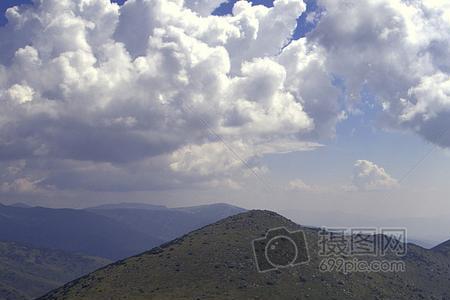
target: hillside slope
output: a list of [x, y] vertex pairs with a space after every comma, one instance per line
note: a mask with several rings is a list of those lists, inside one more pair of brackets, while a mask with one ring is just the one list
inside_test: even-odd
[[[318, 242], [318, 230], [304, 227], [310, 258], [309, 264], [265, 273], [258, 273], [255, 266], [251, 241], [264, 235], [268, 229], [284, 226], [291, 230], [302, 228], [275, 213], [264, 211], [250, 211], [224, 220], [191, 233], [161, 247], [106, 267], [55, 290], [41, 299], [450, 299], [449, 277], [449, 260], [442, 254], [410, 245], [408, 254], [404, 259], [407, 266], [407, 273], [363, 273], [359, 272], [346, 274], [335, 272], [323, 273], [319, 271]], [[366, 257], [369, 261], [375, 257]]]
[[30, 299], [42, 295], [50, 290], [108, 264], [109, 260], [93, 257], [89, 257], [71, 254], [60, 251], [34, 248], [13, 242], [0, 242], [0, 299]]

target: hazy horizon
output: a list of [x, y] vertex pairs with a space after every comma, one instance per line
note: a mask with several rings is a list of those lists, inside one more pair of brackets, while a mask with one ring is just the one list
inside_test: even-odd
[[260, 208], [278, 211], [313, 211], [320, 215], [336, 212], [385, 220], [420, 218], [439, 220], [450, 215], [448, 175], [450, 171], [450, 67], [448, 63], [450, 36], [449, 4], [442, 0], [424, 1], [380, 0], [374, 1], [290, 0], [226, 1], [163, 1], [159, 0], [107, 1], [10, 0], [0, 3], [0, 77], [0, 202], [10, 204], [19, 202], [50, 207], [83, 208], [107, 203], [138, 202], [176, 207], [222, 202], [249, 209]]

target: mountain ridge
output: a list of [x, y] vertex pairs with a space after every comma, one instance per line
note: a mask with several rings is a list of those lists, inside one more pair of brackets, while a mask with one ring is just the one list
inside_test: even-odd
[[40, 207], [24, 208], [8, 206], [0, 206], [0, 240], [7, 241], [14, 241], [28, 244], [36, 247], [62, 250], [74, 253], [82, 253], [86, 255], [99, 256], [114, 260], [129, 256], [159, 244], [164, 241], [136, 231], [112, 219], [83, 210], [65, 209], [52, 209]]
[[134, 230], [157, 238], [165, 242], [176, 238], [186, 233], [196, 229], [215, 222], [222, 219], [245, 211], [245, 209], [226, 204], [221, 203], [206, 205], [189, 207], [158, 209], [150, 209], [150, 206], [146, 209], [126, 208], [122, 205], [119, 205], [123, 208], [92, 209], [88, 209], [88, 211], [107, 217], [122, 223]]
[[133, 204], [129, 204], [110, 205], [89, 209], [57, 209], [41, 207], [21, 207], [0, 205], [0, 241], [14, 241], [27, 244], [34, 247], [65, 250], [69, 252], [102, 257], [113, 260], [121, 259], [144, 251], [195, 229], [214, 222], [230, 215], [245, 211], [240, 208], [223, 204], [174, 209], [144, 204]]
[[[446, 287], [449, 276], [448, 260], [441, 254], [411, 244], [408, 254], [402, 259], [407, 266], [407, 273], [355, 273], [345, 274], [338, 272], [321, 273], [318, 268], [320, 260], [318, 256], [318, 229], [301, 226], [273, 212], [256, 210], [232, 216], [204, 227], [151, 250], [107, 266], [51, 292], [40, 299], [309, 299], [447, 299], [450, 293]], [[257, 272], [251, 244], [252, 240], [263, 237], [269, 228], [285, 227], [291, 230], [303, 230], [311, 257], [309, 263], [298, 267], [282, 269], [266, 273]], [[365, 259], [373, 260], [377, 257], [365, 257]]]

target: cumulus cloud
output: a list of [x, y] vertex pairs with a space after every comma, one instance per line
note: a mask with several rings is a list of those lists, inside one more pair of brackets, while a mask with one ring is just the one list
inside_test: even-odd
[[353, 166], [353, 174], [350, 182], [343, 185], [321, 185], [309, 184], [301, 179], [294, 179], [288, 182], [286, 188], [287, 191], [315, 193], [332, 193], [336, 194], [351, 192], [362, 192], [392, 189], [399, 187], [399, 182], [389, 174], [387, 173], [385, 169], [370, 161], [366, 160], [356, 160]]
[[26, 160], [18, 160], [20, 161], [15, 161], [4, 164], [0, 164], [3, 170], [3, 171], [0, 175], [0, 192], [7, 194], [31, 194], [42, 193], [46, 191], [53, 188], [50, 186], [44, 186], [40, 184], [46, 179], [44, 178], [38, 178], [39, 174], [26, 174], [27, 164]]
[[450, 108], [449, 93], [450, 22], [448, 1], [429, 1], [381, 0], [369, 1], [347, 0], [343, 1], [319, 0], [319, 4], [325, 9], [316, 28], [310, 35], [310, 39], [325, 49], [327, 70], [333, 73], [344, 83], [347, 94], [349, 108], [356, 109], [361, 101], [361, 93], [371, 93], [382, 110], [380, 117], [382, 127], [412, 130], [432, 142], [444, 147], [450, 146], [450, 139], [439, 137], [439, 132], [450, 126], [449, 112]]
[[301, 142], [281, 141], [276, 145], [269, 145], [264, 142], [260, 143], [256, 142], [250, 146], [242, 140], [229, 143], [222, 141], [199, 145], [190, 145], [173, 152], [170, 158], [171, 163], [170, 166], [173, 170], [181, 172], [192, 173], [195, 169], [195, 173], [206, 175], [210, 175], [225, 172], [230, 170], [243, 168], [242, 164], [253, 165], [252, 158], [259, 157], [272, 153], [288, 153], [292, 152], [313, 150], [321, 146], [317, 144]]
[[381, 167], [372, 162], [365, 160], [359, 160], [355, 162], [354, 167], [352, 182], [355, 189], [362, 191], [378, 190], [385, 189], [389, 189], [394, 188], [398, 186], [398, 181], [392, 177]]
[[5, 182], [1, 183], [0, 187], [0, 191], [3, 193], [7, 193], [32, 194], [38, 192], [42, 191], [41, 190], [37, 185], [39, 184], [40, 180], [36, 181], [31, 181], [27, 178], [18, 178], [11, 182]]
[[287, 190], [292, 191], [311, 192], [318, 192], [325, 191], [320, 187], [316, 186], [305, 183], [302, 179], [295, 179], [290, 181], [289, 181]]
[[161, 188], [182, 184], [209, 183], [216, 186], [221, 182], [236, 187], [229, 179], [254, 168], [264, 170], [257, 160], [264, 154], [312, 150], [321, 145], [304, 140], [332, 136], [340, 111], [337, 99], [338, 89], [334, 87], [324, 64], [324, 54], [318, 47], [310, 46], [305, 39], [293, 42], [284, 50], [297, 24], [296, 20], [306, 9], [302, 0], [276, 0], [273, 7], [253, 6], [248, 1], [238, 1], [229, 16], [210, 16], [221, 1], [129, 0], [121, 7], [107, 0], [73, 1], [35, 0], [33, 6], [14, 7], [7, 11], [8, 24], [0, 29], [1, 42], [0, 49], [0, 160], [6, 163], [21, 160], [28, 161], [24, 173], [41, 174], [46, 181], [38, 184], [55, 186], [62, 189], [137, 190]]
[[357, 0], [319, 0], [320, 14], [313, 15], [316, 28], [306, 37], [291, 42], [298, 17], [306, 11], [303, 0], [276, 0], [271, 8], [240, 0], [235, 4], [231, 15], [214, 17], [210, 14], [222, 1], [186, 0], [129, 0], [121, 7], [107, 0], [35, 0], [33, 6], [13, 7], [6, 12], [9, 23], [0, 30], [0, 164], [26, 160], [25, 173], [4, 181], [10, 183], [19, 178], [47, 178], [40, 184], [66, 188], [135, 190], [164, 188], [175, 185], [228, 182], [249, 168], [263, 169], [258, 159], [266, 154], [315, 149], [325, 139], [335, 136], [336, 125], [343, 120], [348, 112], [357, 111], [362, 91], [371, 93], [380, 109], [382, 127], [410, 130], [441, 146], [450, 146], [450, 140], [435, 134], [450, 125], [449, 77], [450, 21], [447, 1]]
[[198, 13], [203, 16], [207, 16], [211, 14], [223, 1], [221, 0], [185, 0], [185, 6]]

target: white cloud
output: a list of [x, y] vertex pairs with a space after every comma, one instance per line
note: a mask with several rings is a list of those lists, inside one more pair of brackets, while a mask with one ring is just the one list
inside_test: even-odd
[[413, 104], [405, 99], [403, 113], [399, 118], [404, 122], [409, 122], [417, 118], [421, 121], [427, 122], [426, 121], [437, 118], [441, 112], [449, 111], [450, 107], [450, 74], [438, 73], [431, 76], [422, 78], [421, 82], [416, 86], [409, 90], [409, 95], [417, 101]]
[[25, 178], [18, 178], [11, 182], [4, 182], [0, 184], [0, 191], [3, 193], [11, 193], [28, 194], [32, 194], [40, 191], [40, 190], [37, 185], [40, 182], [30, 181], [29, 179]]
[[202, 183], [202, 187], [203, 186], [207, 188], [215, 188], [213, 189], [222, 188], [234, 190], [240, 190], [242, 189], [242, 185], [239, 183], [229, 178], [225, 178], [227, 179], [216, 179], [209, 181], [204, 182], [206, 183]]
[[207, 180], [213, 176], [223, 176], [233, 178], [245, 177], [254, 172], [261, 175], [265, 173], [265, 169], [260, 167], [258, 158], [271, 153], [286, 153], [313, 150], [320, 146], [319, 144], [291, 141], [278, 141], [272, 144], [267, 141], [254, 141], [250, 144], [241, 140], [230, 142], [225, 141], [221, 141], [197, 145], [189, 145], [173, 152], [169, 159], [170, 163], [170, 169], [174, 172], [181, 174], [196, 174], [203, 177]]
[[[273, 8], [252, 5], [240, 0], [233, 9], [233, 15], [220, 17], [208, 15], [220, 2], [193, 1], [165, 0], [129, 0], [121, 7], [106, 0], [36, 1], [35, 5], [7, 10], [9, 23], [0, 30], [1, 43], [0, 68], [0, 156], [3, 161], [25, 160], [30, 164], [24, 172], [44, 174], [47, 183], [63, 188], [78, 188], [107, 189], [109, 180], [112, 189], [143, 189], [198, 182], [220, 182], [246, 173], [249, 166], [263, 170], [258, 161], [262, 155], [314, 149], [320, 145], [305, 140], [331, 133], [340, 112], [336, 107], [336, 91], [324, 66], [323, 53], [317, 48], [308, 46], [306, 40], [294, 42], [285, 51], [281, 51], [295, 29], [297, 17], [305, 11], [305, 4], [300, 0], [276, 0]], [[248, 165], [239, 160], [216, 139], [220, 135]], [[154, 168], [151, 172], [143, 167], [136, 168], [136, 164]], [[316, 88], [319, 83], [323, 85], [319, 92]], [[159, 174], [165, 174], [165, 184]], [[288, 61], [293, 58], [295, 66]], [[307, 75], [312, 79], [301, 79]]]
[[323, 190], [320, 187], [307, 184], [301, 179], [293, 179], [295, 180], [291, 180], [288, 184], [288, 190], [293, 191], [312, 192], [319, 192]]
[[359, 160], [355, 162], [352, 181], [353, 185], [357, 190], [364, 191], [376, 190], [387, 189], [398, 187], [398, 181], [392, 177], [381, 167], [372, 162], [365, 160]]
[[[45, 177], [48, 184], [67, 188], [106, 189], [147, 189], [194, 183], [226, 180], [241, 173], [247, 168], [218, 142], [218, 134], [253, 168], [262, 168], [258, 160], [262, 155], [312, 149], [319, 146], [316, 142], [335, 135], [336, 126], [348, 113], [359, 111], [360, 91], [370, 91], [382, 109], [383, 127], [412, 130], [438, 145], [449, 146], [450, 140], [436, 139], [436, 133], [450, 126], [449, 77], [450, 21], [446, 1], [356, 0], [318, 0], [325, 10], [317, 16], [317, 28], [307, 37], [288, 44], [299, 17], [306, 9], [302, 0], [275, 0], [274, 7], [252, 6], [248, 1], [237, 1], [230, 16], [210, 16], [219, 1], [129, 0], [121, 7], [106, 0], [74, 1], [36, 0], [35, 5], [9, 9], [7, 13], [9, 23], [0, 30], [0, 160], [6, 162], [25, 160], [28, 166], [25, 171]], [[336, 87], [333, 78], [338, 78], [344, 87]]]
[[14, 176], [20, 174], [24, 169], [26, 166], [26, 162], [25, 160], [21, 160], [19, 161], [10, 163], [7, 167], [6, 165], [5, 168], [6, 172], [2, 175], [5, 176], [11, 175]]
[[286, 189], [288, 191], [315, 193], [326, 193], [339, 194], [351, 192], [363, 192], [380, 190], [393, 189], [399, 187], [398, 181], [385, 171], [385, 169], [370, 161], [364, 160], [358, 160], [354, 162], [352, 181], [343, 185], [321, 185], [309, 184], [301, 179], [294, 179], [288, 182]]
[[211, 14], [215, 9], [219, 7], [219, 5], [224, 2], [221, 0], [185, 0], [185, 6], [198, 13], [203, 16], [207, 16]]
[[319, 4], [327, 11], [322, 14], [317, 27], [310, 36], [310, 40], [324, 48], [326, 60], [326, 69], [334, 74], [344, 82], [347, 93], [349, 110], [358, 110], [362, 91], [370, 92], [383, 110], [380, 116], [384, 127], [405, 129], [415, 131], [428, 140], [445, 147], [450, 146], [450, 139], [436, 139], [437, 133], [450, 126], [449, 120], [450, 104], [448, 100], [448, 78], [450, 71], [450, 33], [449, 4], [445, 1], [428, 1], [380, 0], [368, 1], [348, 0], [344, 1], [320, 0]]
[[34, 176], [23, 176], [26, 172], [27, 167], [27, 162], [24, 160], [18, 160], [5, 164], [1, 164], [2, 169], [4, 170], [0, 175], [0, 192], [8, 194], [33, 194], [41, 192], [44, 192], [45, 189], [50, 189], [53, 187], [47, 186], [42, 186], [41, 184], [46, 178], [37, 178], [38, 174], [34, 174]]
[[327, 69], [326, 62], [326, 54], [322, 48], [315, 44], [304, 38], [293, 42], [288, 46], [284, 50], [278, 57], [278, 62], [286, 68], [286, 87], [302, 104], [306, 113], [314, 120], [315, 130], [309, 133], [315, 137], [325, 137], [334, 136], [336, 124], [341, 120], [343, 113], [339, 101], [340, 91], [331, 83], [332, 73]]
[[10, 100], [11, 101], [22, 104], [29, 102], [32, 102], [34, 93], [33, 89], [26, 85], [14, 84], [16, 85], [11, 86], [6, 92], [6, 98]]

